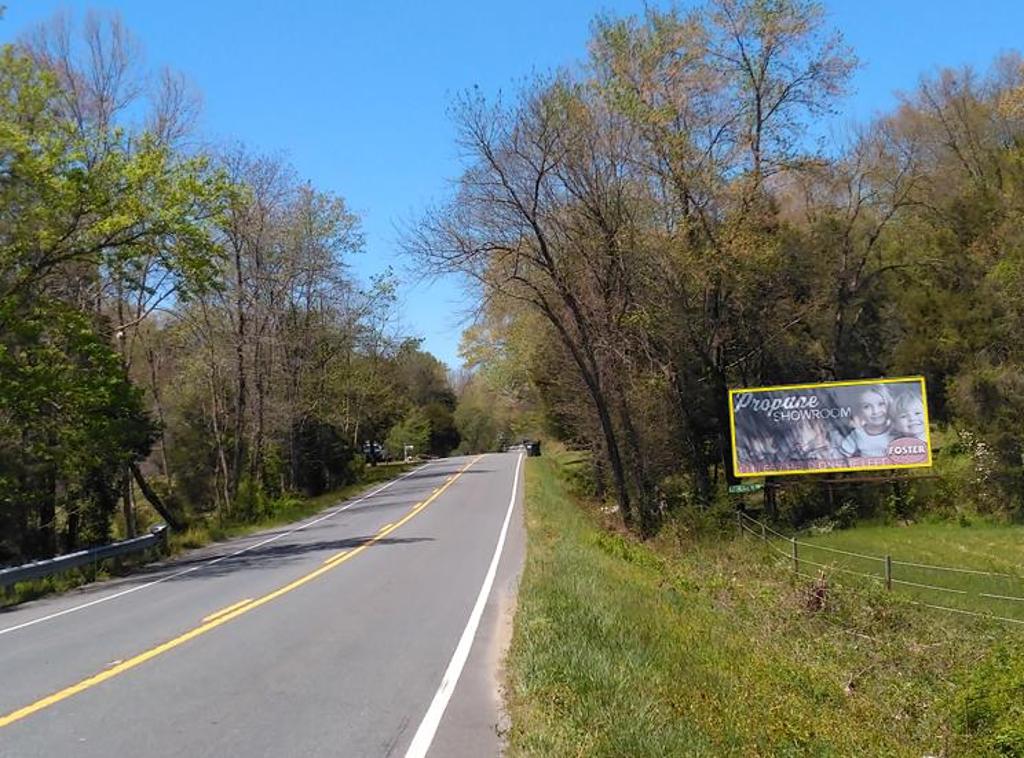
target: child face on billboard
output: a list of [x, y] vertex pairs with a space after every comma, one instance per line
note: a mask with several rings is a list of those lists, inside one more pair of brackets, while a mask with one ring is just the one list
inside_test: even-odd
[[893, 421], [893, 430], [901, 435], [924, 439], [925, 423], [924, 409], [922, 403], [914, 399], [904, 404], [897, 406]]
[[862, 422], [864, 431], [868, 434], [874, 435], [883, 434], [889, 427], [888, 404], [885, 397], [878, 390], [870, 389], [861, 393], [856, 408], [856, 412]]

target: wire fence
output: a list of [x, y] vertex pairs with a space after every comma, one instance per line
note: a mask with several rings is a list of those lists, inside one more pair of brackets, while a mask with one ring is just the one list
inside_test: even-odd
[[852, 576], [879, 584], [889, 590], [898, 589], [909, 603], [931, 609], [1024, 626], [1024, 577], [1006, 573], [954, 566], [899, 560], [889, 555], [870, 555], [800, 540], [783, 534], [757, 519], [738, 510], [737, 524], [740, 535], [748, 534], [758, 539], [774, 553], [790, 562], [793, 572], [802, 577], [817, 578], [800, 569], [812, 566], [826, 573]]

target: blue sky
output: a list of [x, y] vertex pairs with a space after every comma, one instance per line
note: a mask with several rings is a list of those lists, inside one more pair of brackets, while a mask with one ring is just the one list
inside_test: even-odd
[[[590, 21], [599, 11], [620, 15], [640, 12], [643, 2], [558, 2], [535, 0], [501, 3], [460, 0], [362, 3], [296, 0], [287, 3], [232, 0], [61, 2], [54, 0], [5, 0], [8, 9], [0, 23], [0, 40], [7, 41], [60, 8], [81, 14], [86, 8], [118, 11], [143, 43], [150, 65], [169, 65], [186, 73], [204, 94], [203, 131], [213, 139], [242, 141], [258, 150], [285, 155], [315, 186], [341, 194], [362, 217], [367, 239], [366, 251], [352, 262], [361, 280], [389, 266], [406, 273], [407, 265], [397, 254], [395, 225], [415, 216], [429, 200], [443, 200], [461, 167], [446, 109], [454, 93], [476, 84], [487, 93], [513, 88], [523, 77], [580, 59], [585, 53]], [[987, 67], [997, 53], [1024, 45], [1024, 1], [984, 0], [970, 4], [941, 0], [834, 0], [826, 3], [831, 19], [863, 62], [835, 126], [867, 119], [895, 104], [894, 91], [911, 89], [921, 74], [942, 66]], [[425, 347], [453, 367], [458, 364], [457, 347], [468, 302], [458, 282], [417, 283], [407, 274], [402, 289], [401, 321], [407, 331], [425, 338]]]

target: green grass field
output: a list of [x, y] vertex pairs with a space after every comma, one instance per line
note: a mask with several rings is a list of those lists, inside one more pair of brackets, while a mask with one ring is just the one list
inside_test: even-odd
[[[858, 584], [871, 583], [884, 585], [886, 554], [891, 557], [892, 590], [898, 595], [914, 601], [977, 613], [991, 614], [1024, 623], [1024, 527], [986, 524], [966, 526], [943, 523], [921, 523], [904, 526], [869, 525], [817, 535], [797, 535], [801, 571], [812, 574], [824, 573], [830, 580]], [[768, 545], [779, 554], [778, 561], [791, 566], [791, 544], [774, 537]], [[838, 553], [834, 550], [873, 556], [869, 558]]]
[[797, 578], [756, 540], [695, 538], [683, 528], [667, 528], [658, 539], [643, 544], [607, 528], [600, 508], [570, 496], [564, 468], [548, 456], [528, 461], [526, 497], [529, 548], [507, 667], [507, 701], [512, 722], [507, 743], [510, 755], [675, 756], [1024, 755], [1024, 734], [1015, 726], [1024, 679], [1024, 646], [1019, 630], [983, 619], [946, 615], [908, 604], [881, 588], [834, 585], [816, 594], [810, 581]]

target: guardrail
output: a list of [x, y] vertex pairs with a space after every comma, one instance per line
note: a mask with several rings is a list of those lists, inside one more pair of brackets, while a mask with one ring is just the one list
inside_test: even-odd
[[167, 549], [168, 529], [166, 525], [160, 524], [152, 528], [149, 534], [142, 536], [64, 555], [51, 559], [43, 560], [4, 569], [0, 569], [0, 589], [6, 589], [18, 582], [47, 577], [72, 569], [113, 558], [118, 558], [154, 549]]

